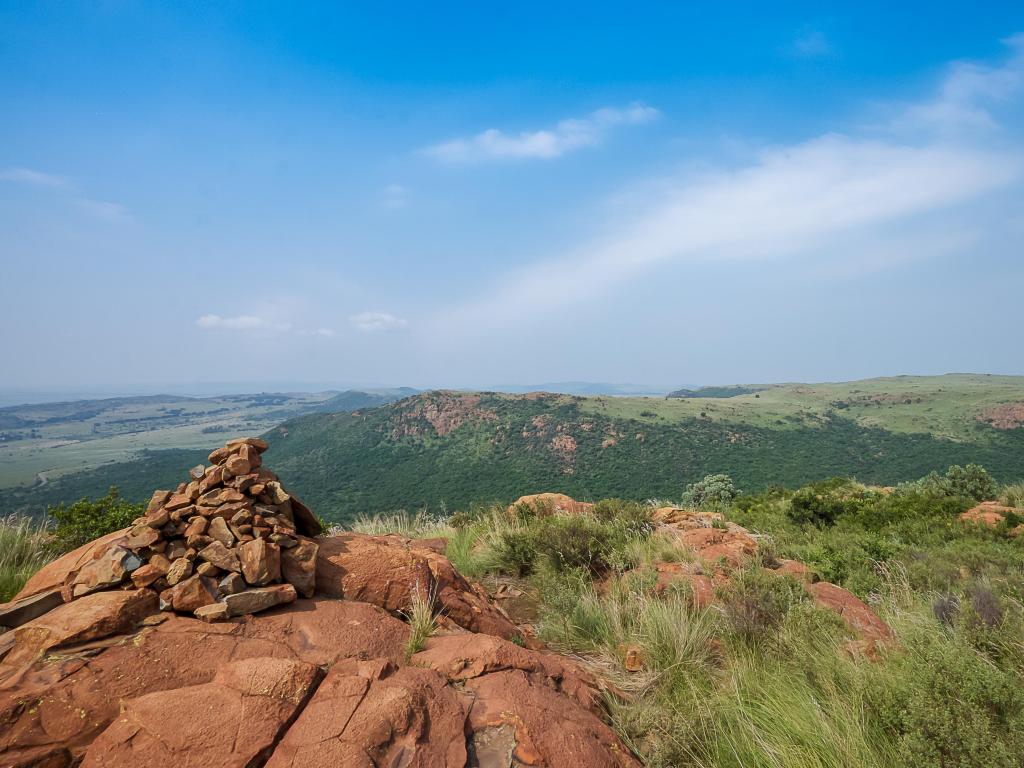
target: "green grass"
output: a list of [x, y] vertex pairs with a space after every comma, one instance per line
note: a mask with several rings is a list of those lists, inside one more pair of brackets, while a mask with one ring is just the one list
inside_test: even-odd
[[[360, 527], [378, 532], [396, 524], [405, 535], [445, 536], [454, 563], [475, 577], [516, 578], [539, 602], [536, 629], [550, 647], [572, 654], [608, 685], [611, 723], [647, 766], [717, 768], [856, 768], [1021, 766], [1024, 741], [1024, 544], [1002, 530], [963, 525], [956, 516], [974, 500], [951, 495], [950, 486], [914, 484], [891, 493], [850, 481], [836, 481], [801, 490], [774, 490], [737, 499], [725, 515], [757, 531], [771, 553], [805, 560], [828, 578], [862, 596], [894, 630], [898, 642], [873, 662], [846, 650], [852, 636], [835, 614], [815, 607], [796, 581], [763, 572], [757, 562], [733, 574], [714, 607], [696, 610], [685, 587], [655, 595], [653, 564], [693, 559], [673, 539], [635, 524], [635, 504], [605, 501], [584, 525], [568, 525], [568, 519], [507, 512], [502, 505], [482, 506], [444, 518], [421, 516], [376, 519]], [[509, 550], [509, 539], [535, 543], [527, 576], [522, 576], [520, 549]], [[643, 669], [628, 672], [624, 662], [628, 651], [639, 651]], [[806, 518], [807, 499], [815, 499], [830, 515]], [[597, 573], [579, 552], [601, 555]], [[571, 533], [564, 543], [551, 533], [564, 527]], [[553, 545], [575, 554], [571, 557], [551, 555]]]
[[405, 651], [406, 659], [423, 649], [426, 639], [432, 635], [437, 625], [437, 617], [435, 611], [435, 595], [426, 593], [417, 586], [413, 591], [410, 605], [403, 614], [408, 622], [410, 633], [405, 645]]
[[37, 521], [12, 516], [0, 519], [0, 602], [9, 601], [24, 585], [35, 572], [58, 554], [53, 545], [51, 535], [46, 525]]

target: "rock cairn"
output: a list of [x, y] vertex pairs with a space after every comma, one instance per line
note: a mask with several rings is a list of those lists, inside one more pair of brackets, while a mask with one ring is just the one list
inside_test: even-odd
[[94, 592], [126, 585], [130, 588], [151, 589], [159, 593], [160, 608], [215, 621], [256, 612], [295, 601], [297, 595], [314, 596], [318, 544], [311, 538], [321, 532], [320, 522], [302, 502], [285, 490], [274, 473], [262, 466], [261, 455], [269, 445], [257, 437], [233, 440], [209, 454], [210, 466], [198, 465], [189, 471], [190, 480], [171, 491], [155, 491], [144, 514], [72, 576], [61, 591], [66, 602]]

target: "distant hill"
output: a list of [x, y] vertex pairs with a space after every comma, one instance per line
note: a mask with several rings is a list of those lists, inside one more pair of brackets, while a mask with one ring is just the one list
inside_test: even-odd
[[[320, 515], [340, 522], [360, 514], [406, 509], [455, 510], [479, 501], [509, 500], [525, 492], [562, 491], [580, 499], [678, 497], [685, 485], [713, 472], [727, 472], [743, 490], [758, 490], [774, 482], [792, 486], [834, 475], [852, 475], [871, 483], [894, 484], [955, 463], [981, 462], [1000, 480], [1024, 479], [1024, 377], [952, 375], [937, 377], [901, 377], [836, 384], [764, 385], [752, 393], [722, 397], [674, 398], [585, 397], [537, 393], [523, 395], [437, 391], [418, 394], [378, 407], [338, 413], [312, 413], [291, 419], [265, 433], [271, 444], [268, 462]], [[195, 454], [156, 452], [123, 468], [133, 483], [145, 476], [145, 490], [158, 486], [162, 466], [170, 483], [192, 462]], [[69, 476], [46, 491], [48, 495], [117, 480], [114, 464], [100, 474]]]
[[669, 398], [724, 398], [733, 397], [746, 394], [752, 394], [760, 391], [763, 387], [750, 387], [734, 385], [728, 386], [707, 386], [694, 389], [681, 389], [670, 392], [667, 396]]

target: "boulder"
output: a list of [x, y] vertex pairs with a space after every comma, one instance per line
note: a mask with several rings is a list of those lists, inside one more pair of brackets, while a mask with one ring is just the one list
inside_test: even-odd
[[840, 616], [849, 629], [863, 639], [873, 641], [890, 641], [895, 637], [892, 629], [858, 598], [847, 590], [828, 582], [806, 583], [805, 588], [819, 607], [832, 611]]
[[145, 617], [157, 610], [157, 596], [150, 589], [98, 592], [60, 606], [14, 630], [14, 645], [0, 668], [0, 679], [4, 676], [3, 671], [34, 660], [44, 653], [55, 648], [100, 639], [111, 635], [130, 631]]
[[546, 515], [559, 513], [564, 514], [583, 514], [589, 512], [594, 507], [592, 503], [577, 501], [565, 494], [559, 493], [541, 493], [521, 496], [508, 507], [508, 514], [515, 514], [518, 508], [527, 507], [535, 514]]
[[268, 761], [267, 768], [304, 768], [400, 766], [404, 768], [462, 768], [467, 765], [467, 748], [464, 729], [469, 702], [448, 685], [443, 677], [432, 671], [410, 667], [395, 668], [385, 659], [372, 659], [367, 661], [348, 660], [334, 666]]
[[92, 560], [94, 553], [104, 552], [109, 545], [121, 538], [127, 533], [128, 529], [123, 529], [104, 536], [78, 548], [45, 565], [35, 574], [28, 581], [13, 599], [16, 600], [61, 587], [82, 567]]
[[6, 603], [0, 604], [0, 627], [15, 628], [42, 615], [63, 604], [63, 600], [60, 588], [53, 589]]
[[245, 766], [261, 764], [273, 749], [279, 734], [304, 704], [322, 674], [316, 666], [298, 661], [276, 658], [254, 658], [233, 662], [221, 668], [210, 683], [147, 694], [125, 702], [122, 713], [86, 750], [82, 768], [129, 765], [135, 768], [163, 768], [170, 765], [197, 766]]
[[215, 540], [197, 553], [199, 558], [225, 571], [236, 573], [241, 573], [241, 565], [238, 557], [235, 551], [227, 548], [224, 544], [219, 541]]

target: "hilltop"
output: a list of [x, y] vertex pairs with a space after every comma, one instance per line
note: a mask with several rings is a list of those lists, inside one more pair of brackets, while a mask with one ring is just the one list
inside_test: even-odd
[[[675, 498], [685, 485], [713, 472], [728, 472], [742, 489], [754, 491], [776, 483], [791, 487], [838, 474], [888, 486], [954, 464], [981, 463], [1000, 480], [1019, 476], [1024, 457], [1024, 377], [957, 374], [937, 377], [894, 377], [846, 383], [743, 385], [744, 394], [723, 393], [725, 397], [587, 397], [542, 393], [513, 394], [436, 391], [417, 394], [377, 407], [359, 407], [352, 411], [310, 413], [286, 420], [264, 434], [274, 449], [282, 478], [333, 520], [399, 509], [457, 509], [483, 500], [511, 500], [530, 488], [542, 487], [583, 498]], [[135, 460], [57, 479], [45, 488], [6, 494], [5, 507], [11, 509], [98, 494], [117, 483], [129, 498], [139, 498], [197, 460], [196, 452], [152, 450]]]

